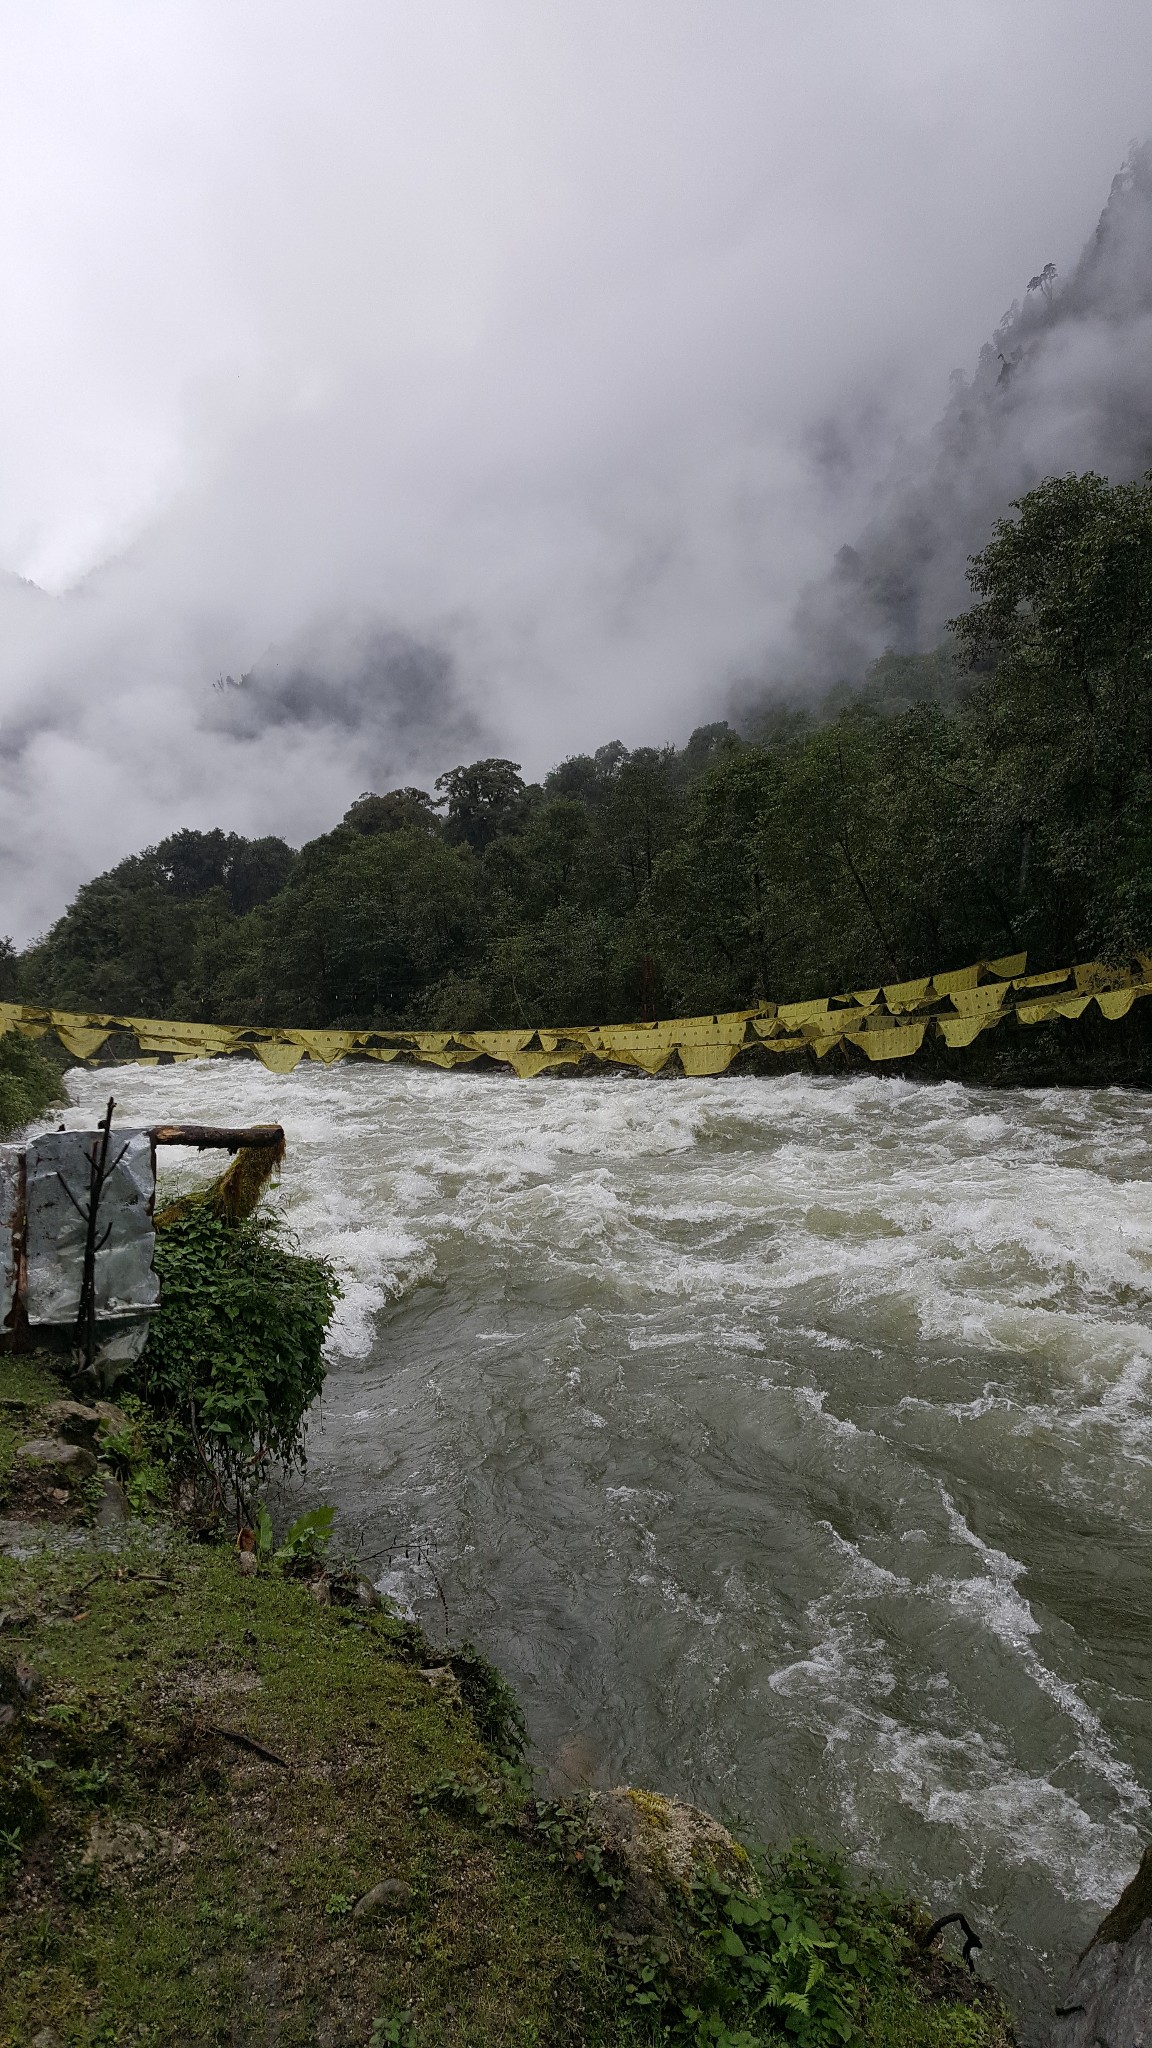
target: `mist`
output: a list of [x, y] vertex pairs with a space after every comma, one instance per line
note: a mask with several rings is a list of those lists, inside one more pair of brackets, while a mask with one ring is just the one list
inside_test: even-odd
[[[422, 781], [477, 753], [508, 752], [530, 773], [609, 738], [657, 742], [721, 714], [743, 677], [818, 685], [890, 645], [926, 645], [963, 595], [963, 560], [1013, 494], [1052, 469], [1142, 467], [1148, 439], [1149, 195], [1138, 157], [1115, 194], [1107, 260], [1077, 262], [1132, 140], [1149, 132], [1152, 20], [1134, 0], [1085, 11], [1070, 0], [929, 10], [888, 0], [804, 10], [744, 0], [711, 10], [673, 0], [387, 6], [51, 4], [0, 23], [0, 238], [8, 300], [0, 391], [0, 651], [1, 927], [26, 940], [56, 916], [80, 880], [182, 824], [302, 838], [328, 826], [364, 788]], [[1050, 260], [1060, 288], [1025, 293]]]

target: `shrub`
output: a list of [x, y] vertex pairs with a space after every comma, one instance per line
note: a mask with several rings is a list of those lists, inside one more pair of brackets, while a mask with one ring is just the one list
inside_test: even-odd
[[206, 1462], [244, 1505], [274, 1459], [289, 1465], [304, 1463], [304, 1419], [324, 1380], [323, 1342], [340, 1287], [330, 1263], [289, 1250], [281, 1224], [263, 1214], [230, 1222], [206, 1200], [192, 1200], [158, 1222], [155, 1261], [161, 1296], [138, 1371], [138, 1387], [151, 1408], [168, 1421], [170, 1447], [179, 1463]]
[[8, 1137], [43, 1114], [49, 1106], [64, 1099], [59, 1071], [36, 1048], [32, 1041], [18, 1030], [12, 1029], [0, 1036], [0, 1138]]

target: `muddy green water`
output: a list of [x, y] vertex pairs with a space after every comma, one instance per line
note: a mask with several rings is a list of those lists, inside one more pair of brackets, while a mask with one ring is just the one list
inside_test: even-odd
[[[805, 1831], [945, 1908], [964, 1907], [985, 1937], [984, 1970], [1010, 1989], [1033, 2039], [1051, 1992], [1152, 1835], [1152, 1098], [1115, 1092], [980, 1092], [887, 1079], [540, 1080], [382, 1068], [305, 1069], [285, 1081], [243, 1063], [123, 1070], [114, 1079], [124, 1121], [283, 1119], [290, 1143], [281, 1199], [302, 1241], [335, 1257], [348, 1282], [304, 1495], [338, 1501], [382, 1584], [414, 1605], [431, 1629], [471, 1635], [510, 1674], [525, 1704], [541, 1767], [555, 1786], [642, 1782], [699, 1801], [765, 1838]], [[106, 1077], [75, 1074], [73, 1123], [107, 1094]]]

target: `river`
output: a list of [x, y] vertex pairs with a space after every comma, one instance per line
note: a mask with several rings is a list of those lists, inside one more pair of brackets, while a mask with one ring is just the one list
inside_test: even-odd
[[[524, 1701], [542, 1775], [554, 1786], [639, 1782], [693, 1799], [764, 1839], [805, 1832], [945, 1909], [963, 1907], [985, 1937], [982, 1964], [1028, 2015], [1027, 2035], [1152, 1832], [1152, 1098], [1115, 1091], [983, 1091], [890, 1078], [540, 1079], [381, 1066], [305, 1067], [286, 1080], [244, 1062], [117, 1070], [117, 1120], [284, 1121], [289, 1148], [279, 1201], [302, 1245], [333, 1257], [347, 1284], [301, 1498], [335, 1500], [379, 1583], [413, 1604], [434, 1634], [470, 1635], [510, 1675]], [[108, 1096], [108, 1074], [72, 1073], [75, 1125]]]

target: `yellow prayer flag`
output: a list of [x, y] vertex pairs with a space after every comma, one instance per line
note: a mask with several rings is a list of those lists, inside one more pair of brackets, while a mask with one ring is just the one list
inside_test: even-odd
[[875, 1029], [845, 1034], [849, 1042], [861, 1048], [873, 1062], [907, 1057], [919, 1051], [928, 1025], [925, 1021], [913, 1024], [897, 1026], [890, 1029]]
[[542, 1072], [577, 1063], [583, 1056], [582, 1050], [576, 1046], [566, 1049], [538, 1050], [512, 1050], [502, 1056], [513, 1069], [519, 1079], [533, 1079]]
[[1058, 1016], [1073, 1019], [1080, 1017], [1092, 998], [1089, 994], [1076, 996], [1056, 995], [1018, 1004], [1016, 1010], [1017, 1019], [1023, 1024], [1030, 1025], [1050, 1020]]
[[743, 1039], [717, 1035], [710, 1039], [700, 1036], [687, 1041], [678, 1041], [676, 1048], [684, 1074], [691, 1077], [703, 1077], [717, 1075], [726, 1071], [743, 1047]]
[[1013, 978], [1011, 986], [1016, 990], [1043, 988], [1051, 988], [1069, 980], [1071, 975], [1071, 969], [1056, 969], [1031, 975]]
[[776, 1018], [785, 1026], [794, 1026], [822, 1015], [828, 1011], [830, 999], [825, 998], [779, 1005]]
[[674, 1045], [673, 1032], [675, 1027], [666, 1025], [600, 1028], [597, 1044], [594, 1049], [599, 1059], [637, 1067], [651, 1074], [659, 1072], [670, 1058]]
[[930, 976], [884, 986], [884, 997], [890, 1011], [900, 1011], [915, 1007], [924, 1001], [930, 988]]
[[519, 1051], [528, 1046], [535, 1034], [533, 1028], [516, 1030], [484, 1030], [469, 1032], [466, 1036], [467, 1043], [478, 1051], [496, 1059], [506, 1060], [511, 1052]]
[[81, 1024], [66, 1024], [58, 1018], [54, 1026], [58, 1038], [67, 1051], [77, 1059], [87, 1060], [100, 1050], [110, 1034], [110, 1026], [89, 1026]]
[[[991, 1017], [1003, 1008], [1010, 986], [1006, 983], [986, 983], [978, 986], [952, 990], [950, 999], [956, 1011], [963, 1017]], [[949, 1039], [949, 1043], [962, 1043], [967, 1041]]]
[[308, 1029], [301, 1028], [284, 1035], [290, 1037], [292, 1042], [301, 1044], [311, 1059], [324, 1064], [328, 1064], [356, 1049], [359, 1034], [354, 1032]]
[[843, 1043], [845, 1033], [841, 1030], [830, 1034], [813, 1037], [807, 1041], [818, 1059], [823, 1059], [827, 1054], [834, 1047]]
[[1131, 987], [1108, 991], [1096, 991], [1095, 998], [1101, 1014], [1110, 1021], [1117, 1021], [1129, 1011], [1139, 991], [1135, 987]]
[[967, 991], [975, 988], [979, 980], [980, 969], [979, 964], [933, 976], [933, 987], [937, 995], [942, 996], [952, 995], [959, 991]]
[[962, 1048], [970, 1045], [981, 1032], [998, 1022], [1001, 1012], [996, 1011], [990, 1014], [957, 1015], [953, 1016], [941, 1015], [935, 1020], [941, 1035], [950, 1048]]
[[253, 1040], [252, 1049], [266, 1069], [274, 1073], [286, 1075], [294, 1071], [304, 1056], [304, 1047], [284, 1039]]

